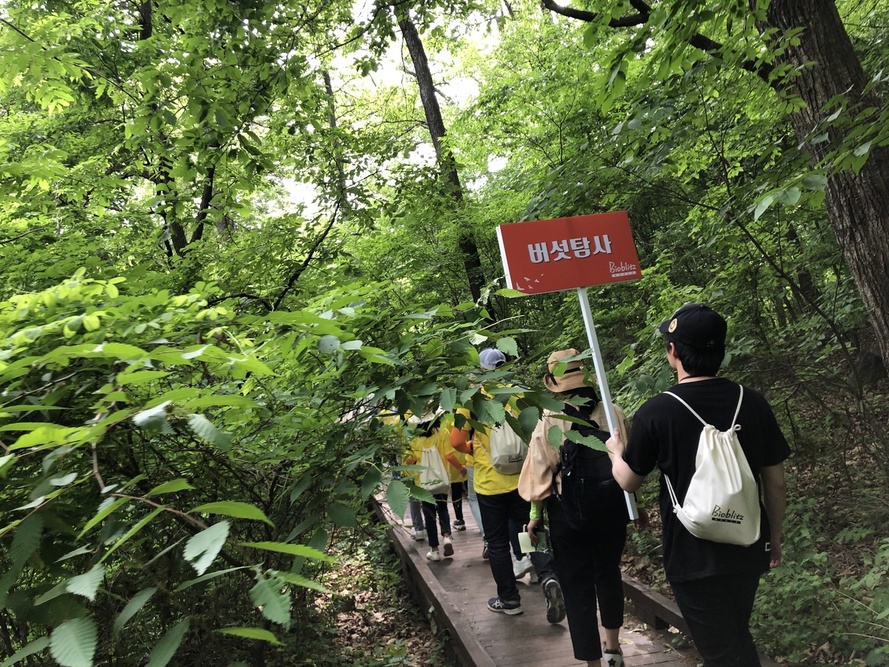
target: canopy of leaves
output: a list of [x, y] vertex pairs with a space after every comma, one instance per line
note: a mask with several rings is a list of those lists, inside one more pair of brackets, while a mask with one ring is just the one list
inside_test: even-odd
[[[311, 657], [321, 613], [312, 603], [356, 531], [370, 531], [366, 503], [377, 492], [402, 511], [416, 491], [401, 475], [405, 416], [436, 405], [498, 415], [511, 394], [494, 386], [520, 383], [532, 413], [559, 404], [534, 390], [552, 349], [589, 346], [574, 294], [513, 298], [504, 287], [496, 227], [504, 223], [628, 209], [644, 276], [634, 284], [589, 290], [611, 392], [628, 413], [672, 380], [653, 326], [685, 301], [707, 301], [730, 319], [727, 373], [769, 395], [796, 451], [791, 469], [802, 489], [827, 479], [845, 502], [829, 527], [814, 524], [823, 507], [798, 502], [788, 518], [788, 566], [765, 604], [835, 609], [798, 638], [787, 625], [760, 625], [757, 638], [768, 653], [793, 660], [886, 659], [886, 482], [889, 472], [885, 376], [868, 310], [826, 214], [827, 179], [860, 170], [887, 141], [885, 99], [889, 44], [884, 0], [838, 7], [879, 108], [858, 112], [838, 98], [803, 142], [792, 125], [804, 103], [778, 84], [796, 75], [780, 58], [801, 40], [800, 32], [763, 29], [764, 6], [663, 0], [651, 4], [591, 0], [572, 6], [582, 22], [535, 2], [301, 3], [144, 0], [140, 2], [6, 2], [0, 11], [0, 304], [0, 635], [7, 664], [183, 664], [253, 664]], [[432, 144], [411, 61], [399, 40], [398, 20], [409, 16], [423, 40], [447, 132], [437, 139], [452, 157], [463, 189], [457, 200]], [[823, 537], [838, 532], [867, 565], [832, 571], [823, 557]], [[788, 593], [801, 587], [824, 592], [840, 581], [857, 592], [854, 605], [837, 593], [828, 604]], [[481, 373], [476, 352], [494, 344], [511, 357], [509, 370]], [[478, 255], [487, 288], [473, 303], [464, 259], [468, 247]], [[625, 20], [637, 7], [648, 7], [645, 22]]]

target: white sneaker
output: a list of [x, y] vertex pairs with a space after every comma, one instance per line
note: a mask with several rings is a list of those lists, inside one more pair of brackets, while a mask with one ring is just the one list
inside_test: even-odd
[[427, 538], [427, 534], [425, 529], [421, 529], [415, 531], [413, 540], [418, 541], [423, 541]]
[[527, 573], [533, 571], [533, 565], [528, 555], [526, 555], [520, 560], [515, 560], [513, 566], [515, 579], [518, 579], [522, 577]]
[[443, 553], [445, 557], [449, 557], [453, 556], [454, 552], [452, 541], [451, 537], [443, 537], [442, 540]]
[[431, 561], [441, 561], [442, 557], [438, 550], [439, 549], [434, 549], [427, 552], [426, 558]]
[[622, 653], [619, 649], [615, 651], [609, 650], [605, 650], [603, 646], [603, 664], [607, 667], [623, 667], [624, 663]]

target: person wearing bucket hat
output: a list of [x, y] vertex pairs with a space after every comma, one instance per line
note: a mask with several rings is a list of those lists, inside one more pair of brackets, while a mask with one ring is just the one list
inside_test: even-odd
[[[607, 453], [569, 440], [566, 433], [573, 430], [603, 442], [608, 438], [605, 408], [596, 391], [587, 381], [584, 366], [576, 348], [555, 351], [549, 356], [543, 382], [548, 389], [564, 400], [562, 412], [546, 411], [532, 434], [519, 482], [519, 493], [533, 504], [528, 529], [535, 542], [545, 511], [556, 571], [563, 588], [569, 631], [575, 658], [597, 666], [603, 656], [615, 667], [624, 664], [618, 640], [623, 622], [624, 600], [620, 561], [626, 540], [626, 528], [629, 518], [623, 493], [611, 474], [611, 463]], [[553, 427], [561, 431], [561, 444], [557, 452], [550, 443]], [[620, 429], [627, 430], [627, 419], [620, 407], [614, 406]], [[606, 638], [600, 643], [596, 603]], [[564, 419], [564, 414], [583, 421], [588, 427]], [[592, 494], [581, 490], [592, 489]]]
[[[710, 307], [702, 304], [685, 304], [657, 327], [664, 336], [667, 360], [678, 381], [666, 392], [652, 397], [637, 410], [630, 435], [617, 428], [606, 443], [612, 455], [612, 474], [624, 489], [633, 492], [656, 467], [662, 472], [659, 495], [662, 524], [662, 543], [665, 573], [693, 640], [707, 667], [729, 665], [755, 667], [761, 664], [748, 626], [761, 576], [781, 564], [781, 535], [786, 502], [786, 489], [783, 462], [791, 452], [770, 405], [760, 393], [718, 376], [726, 350], [727, 321]], [[695, 469], [702, 421], [720, 430], [735, 424], [740, 444], [761, 493], [761, 530], [759, 539], [750, 546], [720, 543], [693, 536], [677, 518], [664, 477], [669, 477], [683, 502]], [[690, 410], [678, 405], [677, 396]]]

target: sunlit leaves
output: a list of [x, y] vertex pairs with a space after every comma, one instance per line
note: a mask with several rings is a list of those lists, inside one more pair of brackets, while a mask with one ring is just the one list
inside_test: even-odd
[[231, 628], [224, 628], [217, 630], [218, 633], [234, 636], [262, 641], [275, 645], [282, 645], [272, 632], [261, 628], [241, 627], [233, 627]]
[[261, 521], [273, 526], [273, 524], [260, 509], [251, 504], [237, 501], [221, 501], [219, 502], [209, 503], [194, 508], [191, 512], [196, 513], [216, 514], [245, 519]]
[[199, 575], [203, 575], [221, 550], [224, 545], [229, 533], [230, 524], [226, 521], [221, 521], [191, 537], [187, 543], [183, 555], [192, 565]]
[[250, 591], [250, 596], [255, 606], [259, 607], [264, 617], [271, 621], [280, 625], [288, 626], [290, 622], [290, 610], [291, 600], [286, 587], [282, 588], [283, 581], [275, 577], [267, 578], [260, 576], [257, 582]]
[[64, 622], [52, 630], [50, 637], [50, 652], [53, 658], [63, 667], [93, 667], [93, 656], [96, 650], [98, 639], [97, 629], [93, 621], [87, 618], [77, 618]]
[[65, 587], [68, 592], [85, 597], [91, 601], [95, 600], [97, 591], [102, 582], [105, 572], [105, 568], [97, 563], [87, 573], [73, 577], [66, 582]]
[[188, 417], [188, 425], [197, 436], [206, 441], [226, 451], [231, 448], [232, 440], [231, 434], [225, 432], [216, 427], [208, 418], [201, 414], [190, 414]]

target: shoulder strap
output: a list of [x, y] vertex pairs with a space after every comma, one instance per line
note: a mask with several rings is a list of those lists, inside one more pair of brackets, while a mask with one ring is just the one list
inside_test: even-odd
[[[673, 392], [666, 391], [662, 393], [672, 396], [681, 403], [705, 426], [709, 425], [687, 402]], [[743, 394], [744, 390], [743, 386], [739, 385], [740, 390], [740, 394], [738, 403], [733, 417], [731, 427], [727, 430], [735, 430], [737, 424], [737, 420], [743, 400]]]

